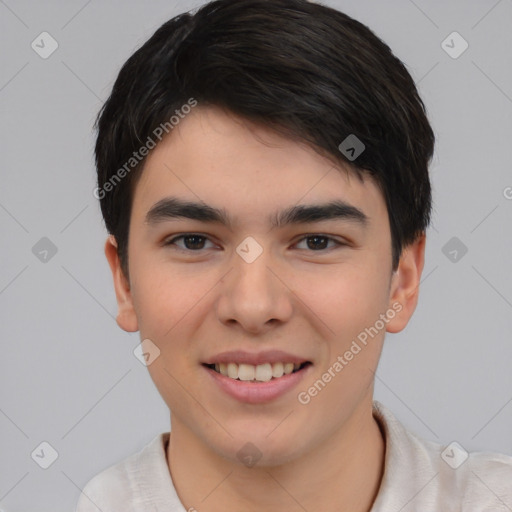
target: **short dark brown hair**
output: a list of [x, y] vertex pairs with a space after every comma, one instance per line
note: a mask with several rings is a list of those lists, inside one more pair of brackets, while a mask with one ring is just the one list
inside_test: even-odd
[[[341, 12], [323, 5], [303, 0], [217, 0], [204, 5], [194, 14], [184, 13], [169, 20], [139, 49], [122, 66], [110, 96], [99, 113], [96, 123], [98, 132], [95, 150], [100, 204], [107, 229], [116, 238], [123, 271], [128, 276], [128, 233], [134, 188], [146, 159], [139, 157], [132, 170], [125, 165], [138, 150], [154, 138], [155, 129], [166, 124], [174, 113], [193, 98], [201, 105], [215, 105], [302, 142], [354, 171], [357, 175], [370, 174], [380, 188], [386, 201], [391, 231], [393, 269], [397, 268], [403, 247], [415, 241], [428, 227], [431, 211], [431, 191], [428, 168], [434, 149], [435, 137], [426, 115], [426, 110], [411, 76], [389, 47], [366, 26]], [[356, 136], [364, 145], [364, 151], [353, 161], [338, 146], [349, 136]]]

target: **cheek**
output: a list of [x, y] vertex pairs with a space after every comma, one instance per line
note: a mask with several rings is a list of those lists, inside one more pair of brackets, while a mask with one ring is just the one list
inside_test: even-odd
[[189, 380], [191, 372], [196, 370], [197, 363], [192, 357], [193, 352], [190, 347], [197, 324], [197, 319], [201, 314], [204, 301], [202, 301], [207, 290], [206, 283], [202, 283], [200, 279], [191, 284], [187, 278], [171, 274], [168, 268], [164, 269], [153, 264], [137, 275], [137, 284], [133, 288], [133, 301], [138, 320], [141, 340], [150, 339], [159, 350], [159, 355], [147, 368], [156, 387], [169, 408], [181, 410], [192, 406], [183, 392], [182, 384]]
[[344, 341], [356, 335], [367, 326], [372, 325], [387, 306], [388, 296], [388, 281], [382, 270], [375, 265], [361, 264], [360, 266], [340, 267], [330, 272], [320, 272], [314, 277], [310, 275], [301, 280], [295, 280], [295, 287], [297, 294], [308, 309], [313, 312], [318, 321], [323, 324], [329, 338], [334, 337], [338, 340]]
[[159, 264], [154, 262], [145, 266], [138, 274], [132, 290], [133, 302], [139, 325], [141, 339], [149, 338], [160, 348], [163, 359], [177, 366], [180, 359], [183, 363], [195, 342], [195, 334], [200, 330], [205, 318], [212, 310], [215, 285], [219, 278], [218, 273], [195, 271], [185, 271], [176, 266], [172, 269], [169, 264]]
[[190, 292], [191, 287], [181, 279], [173, 277], [154, 264], [137, 274], [137, 279], [132, 288], [132, 298], [139, 324], [141, 338], [156, 339], [159, 344], [173, 337], [177, 325], [180, 325], [180, 319], [184, 318], [193, 305], [195, 297]]

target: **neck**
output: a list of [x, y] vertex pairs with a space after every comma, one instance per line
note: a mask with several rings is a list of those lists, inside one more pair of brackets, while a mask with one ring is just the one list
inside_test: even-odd
[[322, 510], [326, 512], [369, 512], [378, 493], [384, 468], [385, 441], [378, 425], [372, 414], [372, 401], [367, 401], [358, 407], [347, 423], [299, 458], [281, 465], [249, 468], [221, 457], [207, 446], [184, 425], [174, 417], [167, 453], [167, 459], [173, 482], [179, 497], [188, 510], [198, 509], [202, 512], [233, 512], [243, 510], [250, 512], [264, 510], [270, 512], [286, 510]]

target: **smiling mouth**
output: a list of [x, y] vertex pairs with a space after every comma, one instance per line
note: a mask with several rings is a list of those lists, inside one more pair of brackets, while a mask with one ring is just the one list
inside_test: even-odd
[[299, 372], [311, 364], [311, 362], [307, 361], [302, 363], [266, 363], [257, 365], [230, 363], [204, 364], [204, 366], [224, 376], [234, 380], [257, 383], [258, 382], [268, 382], [272, 380], [278, 380], [284, 376]]

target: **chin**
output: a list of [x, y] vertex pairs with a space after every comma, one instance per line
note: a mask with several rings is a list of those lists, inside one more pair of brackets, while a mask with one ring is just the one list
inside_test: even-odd
[[[233, 433], [233, 438], [226, 436], [220, 444], [211, 445], [214, 451], [229, 461], [249, 468], [276, 467], [290, 462], [299, 457], [303, 449], [303, 442], [299, 447], [296, 442], [297, 436], [284, 428], [280, 436], [275, 432], [269, 434], [279, 423], [274, 423], [272, 428], [239, 430], [237, 435], [234, 430], [228, 430]], [[298, 437], [303, 440], [303, 435]]]

